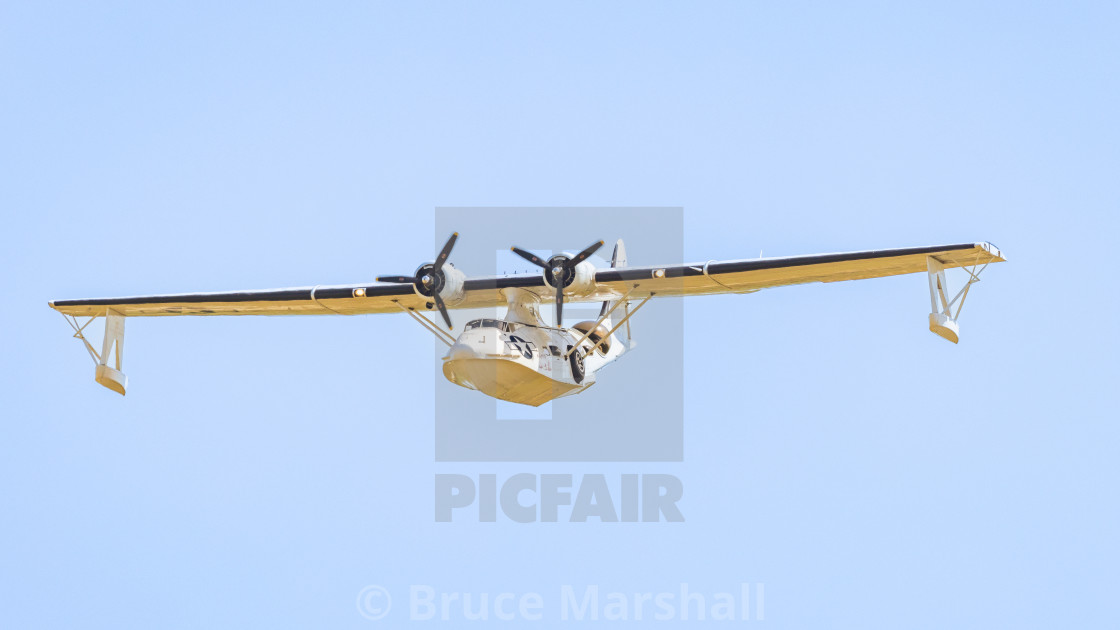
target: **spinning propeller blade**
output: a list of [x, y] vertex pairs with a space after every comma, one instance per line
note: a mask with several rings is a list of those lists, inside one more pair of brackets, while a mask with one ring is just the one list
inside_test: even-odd
[[458, 237], [458, 233], [454, 232], [449, 238], [435, 260], [434, 267], [434, 271], [439, 271], [448, 258]]
[[408, 284], [413, 284], [419, 294], [432, 299], [450, 330], [453, 326], [440, 292], [444, 287], [446, 278], [442, 269], [448, 258], [458, 238], [458, 233], [454, 232], [449, 238], [437, 256], [434, 262], [421, 265], [414, 276], [378, 276], [376, 281], [381, 282]]
[[542, 268], [545, 281], [556, 289], [556, 325], [562, 328], [563, 290], [575, 280], [575, 268], [592, 255], [603, 245], [604, 241], [600, 240], [592, 244], [571, 258], [564, 255], [556, 255], [546, 261], [528, 251], [515, 246], [511, 247], [512, 251], [528, 261]]
[[529, 252], [515, 246], [510, 249], [523, 258], [536, 265], [543, 268], [548, 267], [546, 262], [530, 252]]
[[570, 260], [568, 264], [572, 267], [584, 261], [598, 250], [604, 243], [604, 241], [600, 240], [586, 248]]
[[410, 284], [414, 282], [415, 278], [411, 276], [379, 276], [375, 279], [379, 282], [406, 284]]
[[433, 293], [434, 302], [443, 318], [449, 329], [452, 330], [453, 326], [448, 312], [444, 303], [438, 292]]
[[563, 295], [563, 283], [557, 283], [556, 288], [556, 296], [555, 300], [556, 314], [556, 323], [557, 327], [563, 327], [562, 323]]

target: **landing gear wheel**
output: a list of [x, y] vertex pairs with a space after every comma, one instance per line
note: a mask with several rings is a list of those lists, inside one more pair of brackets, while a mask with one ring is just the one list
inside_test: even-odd
[[585, 375], [585, 368], [583, 355], [577, 350], [569, 356], [573, 380], [578, 384], [583, 382]]

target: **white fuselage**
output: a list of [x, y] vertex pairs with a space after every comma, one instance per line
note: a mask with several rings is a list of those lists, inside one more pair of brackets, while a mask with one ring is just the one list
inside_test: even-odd
[[[578, 393], [594, 384], [596, 371], [622, 354], [626, 349], [621, 341], [612, 338], [607, 352], [593, 349], [593, 342], [584, 338], [580, 330], [547, 326], [540, 320], [535, 299], [526, 302], [523, 295], [510, 295], [510, 308], [506, 319], [480, 319], [469, 322], [443, 359], [443, 373], [451, 382], [502, 400], [536, 406], [558, 397]], [[578, 341], [579, 347], [572, 351]]]

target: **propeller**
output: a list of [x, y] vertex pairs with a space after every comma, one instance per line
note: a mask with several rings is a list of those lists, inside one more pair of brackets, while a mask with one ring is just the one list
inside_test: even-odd
[[544, 276], [549, 285], [555, 287], [556, 293], [555, 299], [556, 309], [556, 325], [562, 328], [563, 290], [575, 280], [575, 267], [591, 256], [603, 245], [604, 241], [600, 240], [592, 244], [571, 258], [562, 254], [553, 256], [546, 261], [528, 251], [515, 246], [511, 247], [512, 251], [528, 261], [544, 269]]
[[458, 237], [458, 233], [454, 232], [449, 238], [433, 262], [424, 264], [419, 267], [413, 276], [377, 276], [377, 281], [382, 282], [406, 284], [413, 284], [420, 295], [432, 298], [449, 329], [453, 329], [452, 323], [444, 302], [440, 294], [446, 283], [446, 279], [443, 268]]

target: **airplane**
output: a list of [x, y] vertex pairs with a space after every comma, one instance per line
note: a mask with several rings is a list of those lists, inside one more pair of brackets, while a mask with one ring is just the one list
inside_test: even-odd
[[[608, 268], [596, 268], [589, 259], [605, 244], [599, 240], [575, 254], [561, 252], [546, 259], [514, 246], [510, 250], [542, 269], [539, 275], [512, 274], [469, 278], [448, 260], [459, 235], [453, 232], [434, 260], [420, 265], [412, 275], [380, 276], [375, 283], [230, 292], [177, 294], [50, 301], [49, 306], [63, 314], [95, 362], [95, 382], [124, 396], [128, 380], [121, 370], [125, 318], [144, 316], [284, 315], [347, 315], [404, 312], [449, 347], [443, 360], [443, 373], [450, 382], [501, 400], [536, 406], [560, 397], [578, 394], [595, 384], [598, 372], [634, 348], [629, 321], [652, 298], [754, 292], [766, 288], [815, 282], [833, 282], [927, 272], [931, 303], [929, 330], [956, 344], [959, 340], [958, 316], [971, 287], [990, 263], [1006, 261], [999, 249], [987, 242], [801, 256], [748, 259], [659, 266], [628, 267], [624, 242], [616, 241]], [[449, 310], [506, 307], [505, 318], [472, 319], [455, 338], [422, 312], [435, 311], [449, 330], [454, 330]], [[562, 314], [565, 302], [602, 302], [598, 318], [564, 327]], [[105, 332], [100, 353], [84, 336], [84, 331], [97, 317], [105, 318]], [[951, 299], [945, 269], [963, 268], [969, 279]], [[555, 326], [541, 319], [541, 304], [554, 302]]]

